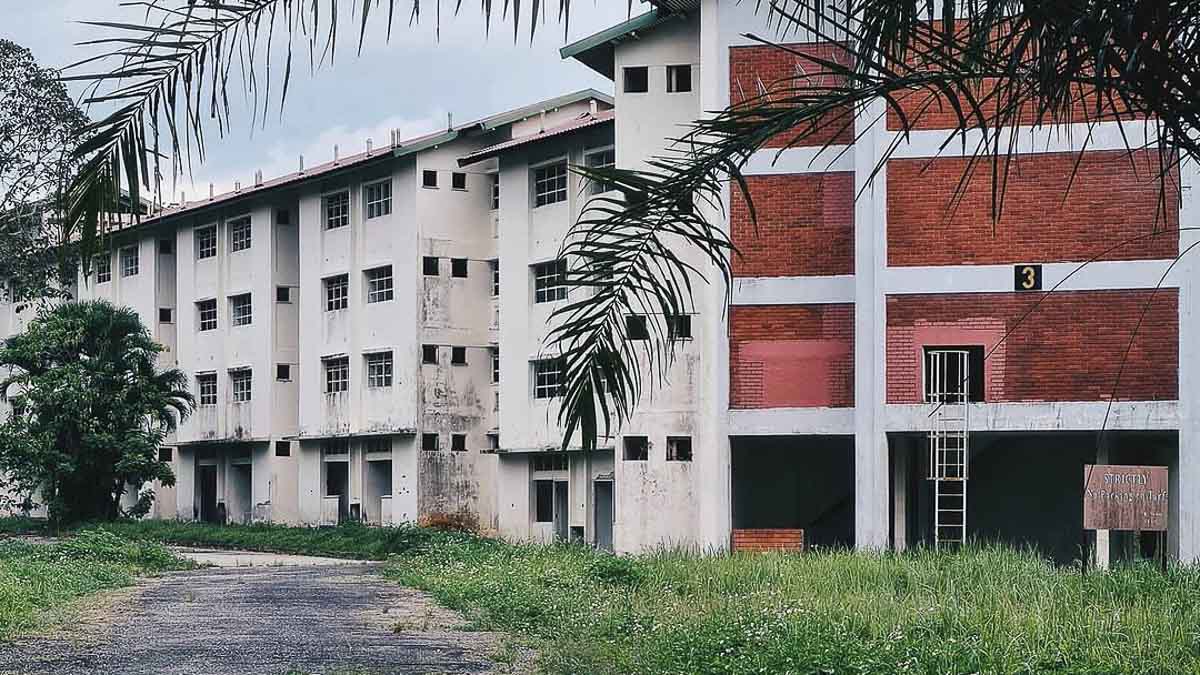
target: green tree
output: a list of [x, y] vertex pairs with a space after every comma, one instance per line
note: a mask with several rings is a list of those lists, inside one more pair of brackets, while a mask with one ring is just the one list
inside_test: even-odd
[[119, 502], [129, 486], [140, 486], [154, 480], [173, 486], [175, 478], [169, 466], [158, 458], [159, 445], [194, 408], [185, 373], [177, 369], [158, 369], [156, 362], [163, 349], [153, 339], [134, 311], [102, 301], [66, 303], [42, 309], [24, 332], [8, 338], [0, 349], [0, 369], [11, 373], [0, 385], [0, 393], [13, 402], [13, 413], [0, 430], [0, 468], [10, 492], [23, 496], [37, 493], [50, 510], [52, 519], [62, 522], [115, 518], [122, 515], [142, 515], [148, 510], [154, 495], [148, 489], [141, 493], [137, 506], [123, 514]]

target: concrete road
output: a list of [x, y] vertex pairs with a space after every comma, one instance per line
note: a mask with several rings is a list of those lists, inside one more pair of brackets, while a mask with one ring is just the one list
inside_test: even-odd
[[378, 565], [323, 561], [322, 565], [293, 556], [271, 558], [209, 551], [195, 553], [212, 563], [260, 562], [265, 566], [212, 568], [144, 580], [135, 588], [104, 595], [90, 603], [79, 618], [54, 633], [0, 645], [0, 673], [75, 675], [80, 674], [279, 675], [283, 673], [337, 675], [522, 672], [523, 665], [497, 667], [488, 656], [497, 653], [499, 635], [461, 631], [462, 620], [417, 591], [405, 589], [378, 576]]

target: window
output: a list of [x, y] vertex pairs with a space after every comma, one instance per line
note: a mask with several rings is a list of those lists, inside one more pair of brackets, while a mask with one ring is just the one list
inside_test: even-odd
[[390, 453], [392, 449], [391, 446], [391, 439], [387, 437], [377, 437], [375, 438], [369, 438], [365, 440], [365, 450], [368, 454], [385, 453]]
[[366, 354], [367, 376], [367, 387], [374, 388], [391, 387], [393, 382], [393, 358], [392, 351]]
[[[598, 151], [590, 153], [585, 156], [585, 163], [588, 168], [595, 169], [609, 169], [615, 166], [615, 149], [610, 149]], [[594, 180], [589, 183], [589, 194], [594, 195], [613, 190], [614, 186], [608, 183], [600, 182]]]
[[649, 444], [648, 437], [644, 436], [626, 436], [623, 440], [623, 459], [627, 461], [647, 461], [649, 453]]
[[667, 317], [668, 340], [690, 340], [692, 336], [691, 315], [673, 315]]
[[534, 169], [535, 207], [539, 207], [567, 200], [567, 165], [565, 161], [561, 161]]
[[286, 382], [291, 382], [291, 368], [290, 364], [277, 364], [276, 369], [276, 377], [277, 381]]
[[323, 359], [323, 363], [325, 375], [325, 394], [332, 394], [345, 392], [348, 390], [349, 378], [349, 362], [348, 357], [334, 357]]
[[278, 286], [276, 292], [276, 302], [286, 304], [291, 302], [291, 295], [290, 288], [286, 286]]
[[978, 345], [966, 346], [925, 346], [924, 351], [924, 374], [926, 402], [932, 403], [943, 402], [984, 402], [985, 396], [984, 346]]
[[491, 383], [498, 384], [500, 380], [500, 353], [498, 348], [491, 348]]
[[438, 362], [438, 346], [436, 345], [426, 344], [422, 346], [422, 363], [436, 365]]
[[250, 249], [252, 245], [252, 234], [251, 221], [250, 217], [246, 216], [231, 220], [229, 224], [229, 245], [231, 253]]
[[493, 453], [498, 452], [500, 448], [500, 441], [499, 434], [495, 433], [489, 433], [486, 435], [487, 441], [487, 451]]
[[534, 398], [539, 399], [545, 399], [557, 397], [562, 394], [563, 380], [563, 364], [560, 358], [537, 360], [533, 362], [534, 378]]
[[172, 449], [169, 447], [160, 447], [158, 451], [158, 461], [165, 463], [170, 463], [172, 460]]
[[218, 326], [217, 311], [217, 304], [215, 299], [198, 301], [196, 304], [199, 322], [199, 331], [205, 331], [215, 330]]
[[682, 93], [692, 91], [692, 74], [690, 65], [668, 65], [666, 68], [667, 82], [667, 93]]
[[499, 297], [500, 291], [500, 265], [499, 260], [491, 260], [489, 264], [492, 282], [491, 287], [491, 293], [492, 297]]
[[496, 211], [499, 207], [500, 191], [500, 178], [499, 174], [492, 174], [491, 181], [491, 209]]
[[231, 304], [231, 320], [230, 322], [232, 326], [243, 326], [252, 324], [252, 307], [251, 294], [248, 293], [231, 296], [230, 300]]
[[423, 274], [426, 276], [439, 276], [439, 258], [432, 256], [423, 256]]
[[328, 456], [343, 456], [349, 454], [349, 440], [345, 439], [331, 439], [322, 442], [321, 446], [323, 455]]
[[550, 523], [554, 521], [554, 481], [550, 480], [534, 480], [535, 492], [535, 522]]
[[465, 434], [451, 434], [451, 451], [458, 452], [464, 452], [467, 450], [466, 445], [466, 440], [467, 438]]
[[174, 251], [174, 241], [169, 239], [163, 239], [158, 241], [158, 253], [161, 255], [173, 255]]
[[349, 225], [349, 191], [341, 191], [324, 197], [323, 202], [325, 230], [335, 229]]
[[624, 82], [624, 93], [646, 93], [648, 90], [648, 67], [644, 66], [637, 66], [623, 68]]
[[217, 253], [217, 230], [215, 225], [196, 229], [196, 251], [197, 259], [205, 259], [215, 257]]
[[252, 371], [249, 369], [241, 369], [234, 371], [230, 371], [231, 386], [233, 401], [237, 403], [251, 402], [252, 398]]
[[290, 217], [290, 211], [287, 209], [277, 209], [275, 212], [275, 224], [277, 225], [286, 226], [291, 224]]
[[290, 449], [291, 449], [289, 441], [275, 441], [275, 456], [280, 457], [289, 457], [291, 454]]
[[535, 285], [535, 302], [539, 303], [559, 301], [567, 297], [566, 273], [567, 269], [565, 260], [558, 260], [534, 265]]
[[215, 406], [217, 403], [217, 376], [214, 372], [196, 375], [198, 405], [203, 406]]
[[106, 283], [111, 281], [111, 254], [105, 253], [95, 257], [94, 262], [96, 273], [96, 277], [97, 283]]
[[325, 278], [323, 281], [326, 298], [326, 312], [342, 310], [348, 308], [348, 275], [344, 274]]
[[172, 308], [159, 308], [159, 323], [169, 324], [173, 323], [173, 312]]
[[468, 260], [464, 258], [451, 258], [452, 270], [452, 277], [459, 278], [468, 278]]
[[568, 468], [568, 458], [566, 454], [561, 452], [550, 452], [548, 453], [531, 455], [532, 471], [566, 471]]
[[435, 433], [424, 433], [422, 436], [421, 447], [423, 451], [437, 451], [439, 448], [439, 436]]
[[128, 246], [120, 249], [119, 253], [121, 276], [125, 277], [136, 276], [139, 272], [139, 261], [138, 250], [136, 246]]
[[388, 265], [365, 271], [367, 286], [367, 303], [375, 303], [393, 300], [393, 285], [392, 266]]
[[466, 348], [457, 346], [452, 348], [451, 363], [453, 365], [467, 365], [466, 352]]
[[391, 179], [364, 186], [366, 217], [368, 219], [389, 215], [392, 211], [392, 188]]
[[467, 190], [466, 174], [461, 172], [452, 172], [452, 189], [459, 190]]
[[667, 437], [667, 461], [673, 461], [688, 462], [692, 461], [693, 454], [692, 449], [692, 441], [691, 437]]
[[626, 317], [626, 337], [630, 340], [646, 340], [650, 339], [647, 321], [647, 317], [643, 315], [631, 315]]
[[422, 173], [422, 186], [428, 188], [438, 188], [438, 175], [436, 170], [424, 170]]

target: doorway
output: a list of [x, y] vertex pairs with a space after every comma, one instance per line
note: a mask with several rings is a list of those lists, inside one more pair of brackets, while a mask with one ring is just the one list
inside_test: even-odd
[[594, 484], [594, 511], [595, 545], [600, 550], [613, 551], [613, 482], [609, 480], [596, 480]]
[[348, 496], [349, 462], [325, 462], [326, 479], [325, 483], [325, 497], [338, 497], [337, 522], [341, 523], [348, 519]]
[[199, 517], [202, 522], [213, 523], [218, 522], [217, 503], [217, 467], [213, 465], [201, 465], [197, 467], [198, 472], [197, 479], [199, 490]]
[[564, 481], [554, 481], [554, 516], [553, 520], [555, 537], [559, 542], [564, 542], [569, 540], [568, 518], [569, 508], [569, 499], [568, 482]]

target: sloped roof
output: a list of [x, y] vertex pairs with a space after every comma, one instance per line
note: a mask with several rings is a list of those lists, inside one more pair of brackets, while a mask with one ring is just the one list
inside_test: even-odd
[[499, 155], [514, 148], [538, 142], [582, 129], [612, 122], [614, 118], [614, 111], [610, 109], [593, 114], [589, 112], [583, 114], [578, 118], [567, 123], [547, 129], [537, 134], [532, 134], [513, 139], [478, 150], [459, 159], [458, 164], [462, 167]]
[[650, 31], [665, 23], [679, 18], [699, 9], [700, 0], [648, 0], [656, 8], [569, 44], [560, 49], [560, 55], [562, 59], [574, 58], [595, 71], [611, 80], [614, 76], [614, 50], [616, 45], [626, 40], [637, 39], [640, 34]]

